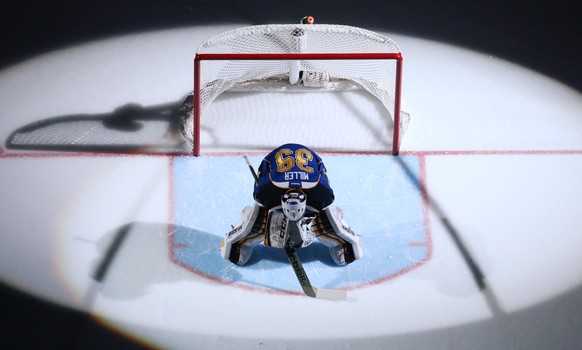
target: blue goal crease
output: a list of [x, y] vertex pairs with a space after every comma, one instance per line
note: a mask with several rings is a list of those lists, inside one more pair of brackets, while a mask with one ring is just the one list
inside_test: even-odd
[[[325, 288], [353, 288], [396, 276], [427, 260], [431, 243], [426, 232], [422, 194], [420, 190], [420, 166], [418, 156], [402, 156], [397, 160], [390, 156], [372, 156], [339, 155], [327, 156], [324, 160], [336, 199], [333, 204], [343, 209], [345, 222], [361, 237], [365, 257], [347, 266], [335, 266], [326, 247], [316, 242], [298, 252], [312, 283]], [[250, 262], [244, 266], [236, 266], [220, 257], [219, 250], [222, 238], [239, 219], [241, 211], [245, 206], [252, 205], [253, 178], [246, 164], [241, 157], [175, 157], [173, 168], [174, 227], [178, 228], [171, 235], [174, 259], [190, 269], [226, 282], [248, 286], [253, 288], [296, 291], [300, 288], [283, 252], [275, 248], [260, 246], [256, 248]], [[251, 164], [258, 165], [263, 157], [250, 157]]]

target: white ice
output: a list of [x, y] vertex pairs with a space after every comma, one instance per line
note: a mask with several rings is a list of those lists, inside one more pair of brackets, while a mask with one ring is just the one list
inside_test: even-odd
[[[108, 113], [130, 102], [150, 106], [180, 101], [192, 88], [193, 56], [198, 43], [235, 25], [177, 29], [123, 36], [48, 53], [0, 72], [0, 194], [0, 277], [2, 281], [48, 301], [90, 312], [119, 330], [159, 346], [175, 348], [257, 348], [315, 348], [386, 347], [407, 344], [409, 348], [446, 348], [452, 345], [425, 333], [500, 319], [512, 331], [506, 317], [550, 301], [579, 287], [582, 277], [580, 197], [582, 172], [582, 100], [579, 93], [560, 83], [497, 58], [435, 42], [387, 33], [399, 44], [404, 55], [403, 108], [413, 120], [400, 148], [405, 156], [419, 157], [427, 196], [427, 231], [432, 245], [429, 259], [406, 273], [374, 285], [348, 290], [348, 302], [321, 301], [294, 294], [269, 293], [236, 287], [194, 273], [171, 261], [167, 233], [174, 215], [172, 157], [152, 154], [128, 155], [29, 152], [6, 149], [4, 143], [12, 131], [27, 124], [55, 116]], [[191, 200], [216, 205], [179, 224], [200, 230], [207, 221], [217, 238], [238, 218], [238, 211], [251, 202], [248, 170], [239, 156], [211, 156], [208, 151], [251, 151], [255, 166], [268, 148], [287, 141], [293, 123], [314, 124], [323, 131], [297, 141], [337, 149], [390, 150], [377, 102], [362, 93], [317, 97], [243, 95], [231, 93], [216, 101], [203, 124], [203, 156], [190, 161], [194, 183], [201, 174], [229, 176], [231, 187], [241, 187], [241, 196], [211, 186]], [[323, 154], [332, 179], [338, 177], [337, 200], [349, 217], [359, 209], [352, 193], [361, 191], [363, 176], [352, 182], [341, 173], [366, 157], [377, 157], [377, 166], [366, 175], [390, 182], [386, 170], [395, 163], [393, 157]], [[130, 223], [130, 234], [117, 255], [103, 284], [95, 282], [91, 277], [116, 233]], [[485, 274], [489, 291], [480, 293], [445, 224], [454, 227]], [[301, 101], [315, 107], [312, 119], [301, 113]], [[538, 347], [537, 336], [524, 334], [522, 344]], [[279, 118], [276, 126], [289, 122], [282, 133], [268, 123], [270, 117]], [[552, 321], [576, 328], [566, 319], [551, 316]], [[364, 219], [383, 215], [372, 207]], [[490, 336], [474, 347], [487, 347]], [[421, 336], [411, 343], [410, 333]], [[247, 113], [260, 105], [260, 113]], [[392, 198], [396, 207], [403, 198]]]

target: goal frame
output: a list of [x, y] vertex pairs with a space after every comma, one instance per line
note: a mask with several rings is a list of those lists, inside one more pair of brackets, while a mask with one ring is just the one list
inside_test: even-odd
[[[200, 81], [201, 77], [200, 73], [202, 61], [245, 60], [365, 60], [393, 60], [396, 62], [394, 98], [393, 125], [392, 155], [396, 156], [399, 154], [401, 133], [401, 107], [402, 73], [403, 58], [400, 52], [394, 53], [388, 53], [384, 52], [378, 53], [370, 52], [372, 53], [196, 53], [194, 60], [193, 114], [193, 155], [197, 157], [201, 155], [200, 144], [201, 114], [201, 86]], [[386, 74], [390, 74], [387, 70]]]

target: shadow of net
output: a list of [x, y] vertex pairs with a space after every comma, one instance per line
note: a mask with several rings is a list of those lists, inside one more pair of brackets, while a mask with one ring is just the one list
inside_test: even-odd
[[184, 141], [179, 130], [180, 116], [183, 99], [177, 102], [148, 107], [131, 103], [121, 106], [110, 113], [98, 114], [80, 114], [56, 116], [28, 124], [13, 131], [6, 140], [6, 148], [16, 150], [83, 152], [132, 153], [177, 153], [188, 152], [189, 148]]

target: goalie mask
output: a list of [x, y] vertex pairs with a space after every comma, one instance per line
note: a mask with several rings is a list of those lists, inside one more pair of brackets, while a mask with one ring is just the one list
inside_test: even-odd
[[281, 198], [282, 208], [283, 212], [288, 219], [292, 221], [296, 221], [302, 218], [305, 212], [306, 208], [306, 196], [304, 192], [298, 189], [289, 189]]

